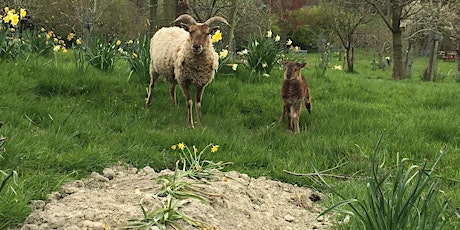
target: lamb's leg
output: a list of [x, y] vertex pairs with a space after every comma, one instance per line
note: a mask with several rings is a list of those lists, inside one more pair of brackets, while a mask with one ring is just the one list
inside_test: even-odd
[[293, 105], [289, 105], [289, 111], [287, 111], [288, 113], [288, 129], [289, 131], [293, 131], [293, 121], [294, 109]]
[[191, 100], [189, 86], [188, 84], [180, 84], [180, 86], [184, 94], [186, 101], [188, 112], [188, 120], [189, 126], [190, 128], [194, 128], [192, 113], [192, 109], [193, 101]]
[[151, 81], [149, 85], [147, 98], [146, 99], [146, 107], [149, 107], [151, 102], [152, 93], [155, 83], [159, 76], [159, 74], [154, 72], [151, 70], [150, 74], [151, 76]]
[[202, 97], [204, 90], [205, 87], [203, 86], [197, 86], [196, 89], [196, 105], [195, 103], [196, 110], [197, 122], [200, 123], [201, 123], [201, 103]]
[[295, 103], [294, 108], [293, 121], [294, 125], [293, 130], [294, 128], [294, 133], [300, 133], [300, 127], [299, 122], [300, 118], [300, 114], [302, 103], [302, 101], [297, 101], [299, 102]]
[[279, 122], [281, 122], [284, 118], [288, 112], [289, 107], [288, 106], [284, 104], [283, 106], [283, 110], [281, 115], [279, 119]]

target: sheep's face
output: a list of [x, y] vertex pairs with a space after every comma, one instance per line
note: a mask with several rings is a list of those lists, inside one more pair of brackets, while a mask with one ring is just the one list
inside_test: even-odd
[[213, 32], [215, 29], [208, 26], [204, 24], [197, 24], [191, 26], [186, 29], [190, 34], [191, 49], [194, 54], [199, 54], [203, 52], [203, 50], [207, 48], [211, 38], [210, 36]]
[[301, 69], [306, 66], [306, 63], [292, 62], [282, 62], [286, 69], [284, 76], [285, 79], [290, 80], [299, 79], [299, 77], [301, 74]]

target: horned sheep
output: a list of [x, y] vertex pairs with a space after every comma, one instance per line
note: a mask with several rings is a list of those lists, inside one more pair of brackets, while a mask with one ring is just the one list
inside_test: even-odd
[[284, 103], [283, 108], [282, 114], [280, 118], [281, 122], [287, 114], [288, 120], [288, 129], [294, 133], [299, 133], [300, 131], [299, 123], [301, 107], [304, 101], [305, 106], [309, 113], [311, 113], [310, 91], [305, 78], [301, 73], [301, 69], [306, 66], [306, 63], [292, 62], [282, 62], [286, 69], [285, 71], [281, 89], [281, 97]]
[[220, 27], [211, 27], [211, 23], [220, 22], [229, 25], [224, 18], [217, 16], [212, 17], [203, 23], [198, 23], [194, 18], [187, 14], [182, 14], [172, 23], [180, 23], [181, 27], [166, 27], [159, 30], [155, 33], [151, 40], [150, 49], [150, 55], [151, 59], [150, 66], [150, 72], [151, 80], [146, 101], [146, 107], [150, 106], [153, 89], [158, 78], [162, 76], [166, 81], [170, 83], [170, 94], [173, 104], [176, 105], [176, 95], [175, 90], [177, 83], [185, 96], [188, 112], [188, 123], [189, 127], [194, 128], [192, 109], [193, 102], [190, 95], [190, 86], [196, 87], [196, 100], [195, 105], [197, 122], [201, 123], [201, 101], [205, 87], [211, 82], [218, 67], [219, 56], [215, 51], [212, 44], [211, 35]]

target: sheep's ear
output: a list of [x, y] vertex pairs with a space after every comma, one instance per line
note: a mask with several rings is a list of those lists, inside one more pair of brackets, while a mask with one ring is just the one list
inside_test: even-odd
[[212, 27], [211, 30], [211, 34], [213, 34], [218, 30], [221, 28], [218, 26], [214, 26], [216, 27]]
[[190, 26], [188, 24], [180, 23], [180, 27], [187, 31], [188, 32], [189, 32], [189, 28]]

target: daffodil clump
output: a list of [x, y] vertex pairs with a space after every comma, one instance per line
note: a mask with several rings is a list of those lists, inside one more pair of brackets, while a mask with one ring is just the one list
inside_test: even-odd
[[62, 52], [66, 54], [67, 50], [65, 41], [58, 36], [51, 30], [46, 30], [44, 27], [39, 30], [32, 30], [24, 31], [22, 36], [26, 38], [26, 42], [30, 47], [30, 49], [33, 53], [41, 55], [47, 55], [53, 52]]
[[205, 159], [206, 153], [211, 154], [216, 153], [219, 149], [219, 145], [210, 144], [203, 148], [201, 151], [194, 145], [190, 148], [182, 142], [171, 146], [171, 149], [179, 152], [180, 162], [182, 162], [181, 166], [183, 171], [187, 171], [188, 177], [196, 179], [200, 179], [204, 178], [209, 179], [213, 178], [215, 174], [219, 172], [225, 168], [225, 166], [231, 164], [230, 162], [225, 163], [221, 161], [216, 163], [212, 161]]
[[[273, 32], [270, 30], [265, 34], [251, 39], [247, 48], [243, 51], [238, 53], [243, 57], [250, 68], [254, 71], [268, 77], [270, 73], [274, 66], [282, 56], [283, 48], [284, 44], [280, 41], [281, 39], [280, 35], [273, 36]], [[289, 46], [292, 45], [292, 40], [288, 40], [285, 45]]]
[[149, 51], [150, 43], [148, 37], [144, 36], [144, 38], [140, 40], [130, 40], [125, 43], [124, 47], [120, 47], [118, 50], [124, 60], [127, 62], [129, 70], [129, 79], [134, 75], [138, 77], [140, 83], [144, 84], [148, 84], [150, 77], [149, 73], [150, 55]]
[[109, 42], [107, 40], [99, 38], [95, 38], [90, 40], [86, 45], [84, 51], [85, 49], [85, 55], [89, 65], [93, 66], [93, 67], [102, 71], [112, 71], [115, 67], [116, 62], [119, 57], [119, 51], [122, 47], [122, 43], [120, 39], [115, 39]]
[[24, 41], [16, 36], [14, 36], [17, 29], [20, 25], [21, 19], [27, 15], [26, 10], [22, 9], [18, 11], [15, 9], [10, 9], [9, 7], [5, 7], [2, 9], [0, 9], [0, 61], [7, 60], [15, 60], [21, 53], [21, 51]]

